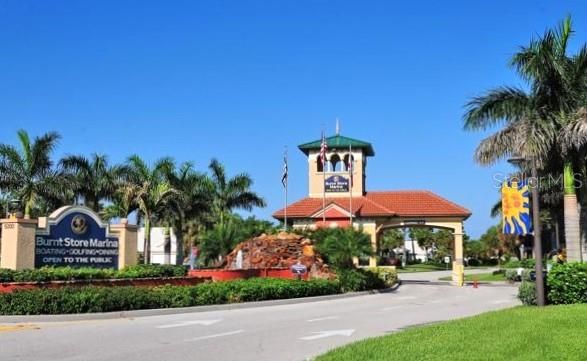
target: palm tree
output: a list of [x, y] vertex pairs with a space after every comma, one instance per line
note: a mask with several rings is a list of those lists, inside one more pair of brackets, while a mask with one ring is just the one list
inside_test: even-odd
[[[587, 93], [587, 47], [583, 45], [576, 55], [567, 55], [568, 42], [572, 34], [572, 21], [568, 18], [555, 29], [548, 29], [542, 37], [532, 41], [528, 47], [523, 47], [512, 58], [511, 64], [529, 85], [529, 91], [520, 88], [504, 87], [494, 89], [482, 96], [474, 98], [469, 102], [465, 118], [465, 129], [470, 130], [486, 129], [493, 126], [503, 124], [504, 128], [482, 141], [476, 150], [475, 157], [480, 164], [490, 164], [513, 155], [518, 155], [534, 159], [543, 171], [559, 174], [563, 171], [564, 187], [565, 233], [570, 259], [580, 259], [580, 249], [579, 218], [573, 168], [576, 154], [567, 153], [561, 158], [561, 148], [566, 148], [559, 142], [569, 116], [576, 113], [585, 100]], [[557, 164], [564, 164], [559, 169]]]
[[164, 158], [159, 160], [151, 167], [146, 163], [136, 154], [128, 158], [127, 167], [126, 181], [123, 187], [123, 198], [127, 204], [133, 204], [138, 209], [139, 215], [143, 220], [145, 232], [144, 249], [144, 261], [147, 265], [150, 261], [151, 228], [153, 222], [156, 218], [158, 213], [161, 213], [171, 201], [179, 196], [179, 192], [173, 188], [165, 176], [175, 166], [173, 161], [169, 158]]
[[77, 155], [68, 156], [62, 159], [60, 163], [64, 170], [71, 174], [76, 184], [76, 188], [75, 192], [77, 197], [81, 196], [84, 200], [84, 204], [95, 211], [100, 212], [102, 208], [101, 201], [112, 201], [115, 193], [121, 185], [121, 178], [123, 167], [117, 166], [110, 166], [106, 155], [92, 154], [91, 158]]
[[55, 206], [63, 205], [71, 196], [70, 183], [61, 172], [53, 168], [53, 163], [51, 155], [60, 137], [56, 132], [50, 132], [35, 138], [32, 142], [27, 132], [21, 129], [17, 133], [20, 144], [20, 149], [10, 145], [0, 144], [0, 190], [14, 194], [24, 206], [24, 217], [29, 219], [37, 202], [41, 202]]
[[205, 231], [200, 245], [201, 253], [201, 260], [206, 264], [216, 266], [222, 262], [222, 258], [231, 251], [242, 238], [240, 229], [236, 225], [231, 216], [223, 223], [217, 223], [209, 230]]
[[253, 182], [249, 175], [245, 173], [239, 174], [227, 180], [225, 169], [223, 165], [214, 158], [208, 166], [211, 172], [213, 205], [213, 212], [219, 219], [222, 224], [225, 218], [235, 208], [251, 211], [253, 207], [266, 207], [265, 200], [251, 190]]
[[371, 243], [370, 236], [362, 231], [362, 229], [356, 230], [353, 228], [350, 227], [346, 228], [338, 228], [330, 230], [325, 238], [317, 243], [316, 247], [319, 252], [328, 259], [328, 263], [336, 267], [345, 268], [354, 268], [353, 257], [368, 256], [373, 255], [373, 249]]
[[173, 226], [177, 241], [176, 264], [182, 264], [184, 256], [184, 233], [188, 232], [188, 225], [189, 221], [194, 221], [200, 224], [204, 222], [210, 211], [212, 200], [211, 196], [213, 188], [209, 178], [195, 171], [191, 163], [187, 162], [182, 164], [179, 168], [168, 169], [166, 177], [172, 187], [179, 192], [179, 197], [175, 197], [169, 204], [169, 207], [163, 216]]

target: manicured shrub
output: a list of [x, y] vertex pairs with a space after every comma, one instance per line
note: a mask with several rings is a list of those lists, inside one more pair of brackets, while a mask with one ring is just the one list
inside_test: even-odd
[[548, 274], [547, 278], [548, 292], [548, 299], [550, 304], [562, 304], [587, 303], [587, 263], [568, 263], [564, 264], [555, 264]]
[[520, 285], [518, 291], [518, 297], [524, 305], [537, 305], [536, 296], [536, 287], [534, 282], [527, 281], [523, 281]]
[[86, 267], [81, 268], [63, 267], [44, 267], [37, 269], [31, 269], [16, 271], [5, 269], [0, 269], [0, 282], [37, 282], [60, 281], [77, 280], [135, 278], [181, 277], [187, 275], [187, 268], [183, 266], [167, 265], [135, 265], [127, 267], [122, 270], [106, 269], [101, 269]]
[[390, 287], [394, 285], [398, 282], [398, 277], [397, 272], [395, 269], [388, 267], [371, 267], [366, 270], [377, 275], [384, 283], [385, 287]]
[[535, 260], [533, 259], [525, 259], [520, 261], [518, 260], [513, 260], [513, 259], [503, 263], [501, 267], [510, 269], [514, 268], [519, 268], [534, 269], [535, 267]]
[[281, 279], [258, 278], [254, 279], [201, 284], [196, 286], [167, 286], [150, 288], [142, 287], [69, 287], [50, 289], [21, 290], [12, 293], [0, 294], [0, 314], [5, 315], [46, 314], [60, 314], [119, 311], [158, 308], [185, 307], [193, 306], [267, 300], [316, 296], [341, 293], [340, 282], [319, 279], [304, 281]]
[[375, 289], [381, 289], [386, 287], [384, 280], [378, 277], [377, 273], [362, 269], [340, 269], [336, 271], [338, 280], [339, 281], [342, 292], [361, 291]]

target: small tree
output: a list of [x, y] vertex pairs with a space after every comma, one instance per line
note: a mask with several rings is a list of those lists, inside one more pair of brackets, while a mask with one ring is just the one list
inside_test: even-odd
[[362, 229], [356, 230], [353, 228], [336, 228], [328, 231], [328, 235], [321, 241], [317, 241], [316, 249], [326, 258], [328, 263], [335, 267], [344, 268], [354, 268], [353, 257], [368, 256], [373, 255], [373, 249], [371, 243], [370, 236], [362, 231]]
[[204, 232], [200, 245], [201, 256], [200, 257], [202, 262], [207, 265], [219, 265], [222, 261], [223, 257], [231, 251], [241, 238], [240, 231], [231, 217], [230, 217], [223, 222], [215, 224], [210, 230]]

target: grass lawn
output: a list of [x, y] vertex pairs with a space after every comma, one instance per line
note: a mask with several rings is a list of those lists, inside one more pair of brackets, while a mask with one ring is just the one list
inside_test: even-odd
[[[467, 274], [465, 276], [465, 281], [474, 281], [475, 279], [478, 281], [483, 282], [502, 281], [506, 281], [505, 275], [503, 274], [497, 274], [495, 275], [491, 273], [482, 273], [480, 274], [473, 274], [475, 275]], [[449, 276], [445, 277], [439, 278], [439, 280], [446, 281], [452, 281], [452, 276]]]
[[587, 304], [579, 305], [550, 306], [541, 309], [534, 307], [522, 307], [486, 313], [478, 316], [426, 326], [415, 327], [399, 333], [358, 342], [332, 351], [317, 358], [316, 361], [407, 360], [436, 361], [440, 360], [459, 361], [483, 360], [500, 361], [518, 360], [522, 361], [565, 360], [587, 360], [587, 338], [585, 333], [587, 322]]

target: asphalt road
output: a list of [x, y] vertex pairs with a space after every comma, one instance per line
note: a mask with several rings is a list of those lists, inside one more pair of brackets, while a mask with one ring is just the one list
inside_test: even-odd
[[516, 288], [504, 286], [499, 287], [461, 288], [445, 285], [415, 285], [410, 284], [390, 293], [369, 295], [333, 300], [298, 304], [183, 314], [104, 320], [0, 325], [0, 361], [98, 360], [149, 361], [179, 360], [232, 361], [242, 360], [267, 361], [307, 360], [330, 349], [353, 341], [398, 331], [408, 326], [458, 318], [517, 305]]

